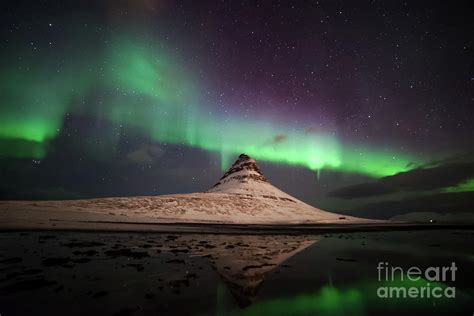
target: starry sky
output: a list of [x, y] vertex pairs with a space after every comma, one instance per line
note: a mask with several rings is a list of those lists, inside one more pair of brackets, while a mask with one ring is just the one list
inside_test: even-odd
[[240, 1], [173, 1], [169, 0], [67, 1], [16, 1], [3, 5], [1, 15], [0, 70], [0, 199], [63, 199], [126, 195], [150, 195], [202, 191], [211, 186], [242, 152], [252, 156], [272, 183], [308, 203], [327, 210], [384, 218], [413, 211], [474, 212], [474, 126], [473, 12], [468, 1]]

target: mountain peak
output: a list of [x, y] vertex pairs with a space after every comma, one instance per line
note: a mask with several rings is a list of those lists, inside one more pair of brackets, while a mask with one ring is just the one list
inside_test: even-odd
[[233, 194], [242, 195], [248, 197], [255, 197], [262, 198], [268, 201], [283, 201], [293, 203], [304, 203], [297, 200], [293, 197], [273, 186], [261, 172], [255, 160], [246, 154], [241, 154], [228, 170], [213, 187], [212, 187], [206, 192]]
[[229, 169], [211, 189], [213, 189], [224, 183], [231, 182], [237, 182], [243, 184], [251, 182], [263, 182], [267, 183], [268, 181], [262, 173], [257, 165], [255, 160], [246, 154], [242, 153]]
[[238, 161], [241, 160], [253, 160], [251, 157], [244, 153], [243, 153], [239, 155], [238, 160]]

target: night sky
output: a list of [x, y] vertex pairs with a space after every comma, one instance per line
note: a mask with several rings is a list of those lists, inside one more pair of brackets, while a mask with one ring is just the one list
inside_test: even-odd
[[2, 4], [0, 54], [0, 199], [61, 199], [131, 195], [150, 195], [204, 191], [212, 185], [242, 152], [258, 160], [261, 170], [273, 184], [312, 205], [331, 211], [384, 218], [399, 214], [419, 211], [474, 212], [474, 11], [466, 1], [200, 1], [109, 0], [105, 1], [18, 1]]

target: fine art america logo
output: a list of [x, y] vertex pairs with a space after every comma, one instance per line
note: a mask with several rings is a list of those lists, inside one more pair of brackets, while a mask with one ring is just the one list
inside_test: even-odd
[[414, 266], [404, 269], [398, 266], [392, 266], [387, 262], [379, 262], [377, 267], [378, 273], [378, 281], [384, 284], [376, 289], [378, 298], [455, 298], [456, 292], [455, 286], [444, 286], [443, 282], [455, 282], [457, 269], [455, 261], [447, 266], [431, 266], [424, 269]]

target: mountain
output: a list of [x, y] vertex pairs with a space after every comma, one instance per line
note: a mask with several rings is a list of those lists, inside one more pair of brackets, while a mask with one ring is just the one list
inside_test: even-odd
[[208, 192], [234, 194], [255, 197], [260, 197], [291, 202], [296, 203], [296, 199], [270, 184], [265, 176], [261, 172], [257, 165], [255, 160], [245, 154], [241, 154], [234, 164], [230, 168], [214, 186], [208, 190]]
[[262, 173], [258, 167], [256, 161], [247, 155], [241, 154], [236, 161], [217, 183], [206, 192], [197, 193], [156, 196], [121, 197], [58, 201], [8, 201], [0, 202], [0, 213], [3, 220], [1, 225], [9, 227], [52, 227], [74, 227], [87, 228], [94, 223], [136, 223], [140, 224], [151, 223], [207, 223], [240, 224], [277, 224], [346, 223], [372, 223], [372, 220], [359, 218], [323, 211], [307, 204], [273, 186]]

